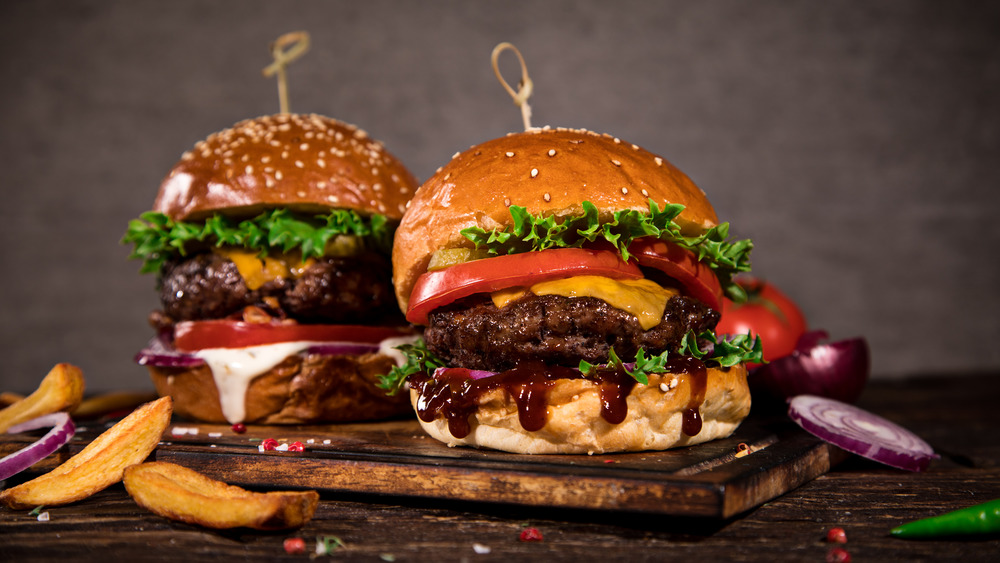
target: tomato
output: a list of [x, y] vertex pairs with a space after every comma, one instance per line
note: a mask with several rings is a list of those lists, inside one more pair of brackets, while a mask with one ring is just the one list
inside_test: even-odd
[[624, 261], [616, 251], [575, 248], [559, 248], [500, 256], [470, 261], [439, 270], [424, 273], [417, 280], [412, 290], [406, 319], [415, 324], [426, 324], [430, 311], [476, 293], [492, 292], [513, 287], [528, 286], [543, 281], [587, 274], [619, 279], [640, 279], [642, 275], [638, 267], [632, 263]]
[[314, 325], [274, 322], [253, 323], [242, 321], [220, 320], [207, 320], [203, 321], [186, 321], [176, 324], [174, 334], [174, 346], [178, 351], [189, 352], [207, 348], [236, 348], [296, 341], [368, 343], [376, 344], [387, 338], [411, 334], [413, 332], [403, 328], [351, 325]]
[[796, 304], [773, 285], [767, 282], [748, 277], [741, 277], [736, 281], [748, 291], [748, 301], [742, 304], [736, 304], [728, 299], [724, 299], [720, 320], [716, 328], [716, 334], [752, 334], [761, 337], [764, 360], [769, 361], [789, 355], [795, 348], [801, 336], [806, 332], [807, 324], [804, 315]]
[[723, 292], [719, 279], [708, 265], [699, 261], [693, 252], [671, 243], [653, 238], [639, 238], [630, 245], [629, 251], [635, 255], [639, 265], [658, 269], [679, 282], [686, 290], [689, 295], [701, 301], [713, 309], [719, 310], [723, 297]]

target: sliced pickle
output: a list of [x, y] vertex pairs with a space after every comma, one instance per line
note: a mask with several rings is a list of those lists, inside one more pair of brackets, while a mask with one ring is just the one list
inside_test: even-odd
[[456, 248], [450, 249], [443, 249], [433, 253], [428, 265], [428, 271], [438, 270], [458, 264], [489, 257], [486, 249]]

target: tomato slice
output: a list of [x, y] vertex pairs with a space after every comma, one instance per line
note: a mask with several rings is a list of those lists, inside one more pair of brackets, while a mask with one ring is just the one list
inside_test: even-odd
[[643, 277], [637, 265], [623, 260], [617, 251], [587, 249], [583, 248], [559, 248], [493, 257], [462, 263], [439, 270], [424, 273], [417, 280], [412, 291], [406, 318], [414, 324], [426, 324], [430, 311], [476, 293], [492, 292], [518, 286], [527, 286], [543, 281], [587, 274], [619, 279], [638, 279]]
[[387, 338], [412, 334], [407, 328], [352, 325], [314, 325], [276, 322], [254, 323], [242, 321], [220, 320], [178, 322], [174, 330], [174, 345], [177, 350], [184, 352], [190, 352], [208, 348], [237, 348], [297, 341], [334, 342], [367, 343], [376, 344]]
[[660, 270], [680, 283], [686, 290], [689, 295], [699, 300], [716, 311], [721, 311], [723, 291], [717, 276], [708, 265], [699, 261], [693, 252], [672, 243], [650, 237], [636, 239], [629, 247], [629, 252], [635, 255], [639, 265]]

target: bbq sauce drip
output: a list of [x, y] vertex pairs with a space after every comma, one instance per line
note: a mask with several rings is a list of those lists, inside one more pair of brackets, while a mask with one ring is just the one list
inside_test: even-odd
[[703, 422], [699, 410], [707, 392], [707, 369], [701, 361], [693, 358], [684, 358], [677, 360], [685, 364], [683, 370], [688, 376], [690, 394], [688, 403], [683, 413], [682, 426], [682, 433], [688, 436], [695, 436], [700, 432]]
[[[452, 368], [437, 377], [420, 374], [410, 376], [409, 383], [418, 393], [416, 410], [419, 418], [428, 423], [441, 416], [447, 420], [450, 433], [457, 438], [465, 438], [471, 431], [469, 420], [476, 410], [481, 396], [496, 389], [503, 389], [516, 402], [520, 425], [527, 431], [539, 431], [547, 421], [548, 391], [558, 379], [588, 379], [598, 384], [602, 418], [613, 425], [623, 422], [628, 412], [627, 397], [638, 382], [619, 367], [601, 367], [588, 374], [566, 367], [546, 365], [540, 362], [524, 362], [514, 368], [489, 377], [473, 380], [468, 369]], [[684, 413], [683, 430], [686, 435], [695, 435], [700, 431], [702, 422], [698, 410], [705, 394], [708, 373], [700, 361], [690, 358], [679, 358], [668, 362], [668, 372], [688, 374], [691, 382], [691, 397]]]

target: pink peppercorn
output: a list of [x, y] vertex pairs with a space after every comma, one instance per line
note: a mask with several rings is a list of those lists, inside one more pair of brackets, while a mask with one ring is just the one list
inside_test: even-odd
[[271, 438], [267, 438], [262, 441], [261, 445], [261, 449], [265, 451], [273, 451], [278, 447], [278, 443], [275, 439]]
[[531, 527], [532, 528], [527, 528], [521, 531], [519, 538], [520, 541], [525, 542], [539, 542], [543, 541], [543, 535], [537, 528]]
[[237, 423], [233, 424], [231, 429], [234, 433], [241, 434], [245, 433], [247, 429], [246, 428], [245, 424], [241, 423]]
[[851, 559], [850, 553], [846, 549], [839, 547], [831, 548], [826, 556], [826, 563], [850, 563]]
[[293, 452], [305, 452], [305, 447], [300, 441], [296, 441], [291, 443], [288, 447], [288, 451]]
[[286, 538], [283, 543], [284, 550], [289, 554], [301, 554], [305, 552], [306, 547], [304, 539], [299, 537], [295, 537], [291, 538]]

